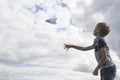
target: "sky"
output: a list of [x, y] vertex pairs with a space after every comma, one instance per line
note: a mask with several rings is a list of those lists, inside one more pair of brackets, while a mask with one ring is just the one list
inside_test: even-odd
[[[119, 35], [120, 27], [119, 29], [120, 13], [120, 0], [51, 0], [28, 0], [30, 1], [24, 0], [0, 0], [0, 56], [0, 80], [57, 80], [92, 80], [96, 80], [100, 79], [99, 75], [94, 77], [92, 74], [97, 64], [94, 54], [94, 50], [84, 52], [79, 50], [71, 49], [68, 51], [64, 50], [64, 43], [78, 45], [83, 46], [87, 46], [93, 44], [93, 40], [96, 38], [93, 35], [93, 30], [98, 22], [107, 22], [111, 30], [109, 35], [105, 39], [108, 44], [110, 49], [110, 53], [113, 60], [117, 67], [117, 75], [116, 80], [120, 80], [120, 58], [119, 49], [120, 45], [119, 41], [120, 41]], [[56, 24], [51, 24], [45, 21], [46, 20], [56, 18]]]

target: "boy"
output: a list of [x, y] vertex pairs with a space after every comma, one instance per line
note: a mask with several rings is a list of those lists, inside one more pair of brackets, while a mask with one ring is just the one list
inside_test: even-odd
[[74, 48], [80, 50], [85, 51], [89, 50], [94, 49], [95, 53], [96, 61], [97, 59], [98, 64], [93, 72], [93, 75], [98, 75], [98, 70], [100, 69], [101, 80], [114, 80], [116, 75], [116, 67], [111, 58], [109, 53], [109, 49], [104, 39], [105, 35], [106, 37], [110, 31], [109, 27], [106, 23], [102, 22], [101, 22], [97, 24], [94, 30], [94, 35], [96, 36], [96, 40], [95, 38], [93, 45], [86, 47], [79, 46], [67, 44], [63, 44], [65, 45], [64, 48], [65, 49]]

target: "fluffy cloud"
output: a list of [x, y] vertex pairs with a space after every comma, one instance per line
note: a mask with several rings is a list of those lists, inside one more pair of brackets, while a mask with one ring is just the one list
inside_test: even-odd
[[95, 80], [99, 78], [97, 77], [92, 77], [91, 79], [92, 74], [88, 73], [87, 72], [87, 77], [85, 77], [86, 75], [86, 73], [82, 73], [73, 71], [71, 71], [68, 69], [61, 68], [57, 68], [41, 67], [36, 67], [38, 68], [34, 67], [11, 67], [11, 65], [8, 69], [8, 67], [4, 65], [0, 65], [1, 66], [0, 71], [0, 79], [3, 80], [9, 80], [7, 79], [12, 80], [10, 79], [15, 80], [22, 80], [20, 79], [25, 80], [34, 80], [32, 79], [37, 80], [52, 80], [56, 79], [63, 80], [69, 79], [74, 80], [74, 79], [78, 80], [80, 79], [91, 80], [89, 79]]
[[[32, 79], [37, 80], [39, 79], [49, 80], [57, 78], [60, 78], [60, 80], [73, 79], [82, 79], [87, 75], [91, 75], [85, 78], [85, 80], [95, 80], [99, 78], [97, 77], [93, 77], [91, 73], [97, 64], [96, 61], [93, 61], [94, 56], [93, 51], [87, 52], [82, 52], [77, 50], [71, 49], [67, 52], [63, 49], [64, 43], [67, 43], [81, 45], [86, 46], [93, 43], [94, 36], [92, 35], [94, 27], [98, 21], [107, 21], [111, 26], [112, 31], [110, 35], [107, 39], [111, 39], [107, 41], [109, 45], [110, 44], [112, 56], [115, 58], [113, 59], [117, 65], [119, 70], [120, 66], [116, 63], [120, 63], [119, 57], [116, 56], [116, 52], [117, 54], [119, 50], [119, 40], [118, 35], [114, 35], [119, 33], [119, 29], [118, 27], [119, 23], [119, 19], [116, 15], [120, 14], [118, 9], [119, 5], [119, 1], [117, 0], [113, 1], [109, 1], [107, 0], [99, 2], [98, 0], [70, 0], [72, 1], [66, 0], [52, 0], [52, 2], [49, 0], [31, 0], [27, 1], [23, 0], [5, 0], [1, 2], [0, 3], [0, 58], [0, 62], [3, 64], [0, 64], [0, 79], [5, 80], [11, 79], [14, 80], [30, 80]], [[50, 24], [44, 21], [47, 19], [51, 18], [56, 16], [57, 20], [57, 24], [55, 25]], [[120, 75], [118, 72], [117, 76], [118, 80]], [[54, 76], [50, 76], [51, 74], [56, 75]], [[115, 44], [112, 44], [114, 40]], [[71, 75], [75, 77], [73, 78], [71, 76]], [[50, 78], [46, 79], [46, 77]], [[37, 75], [42, 75], [40, 76]]]

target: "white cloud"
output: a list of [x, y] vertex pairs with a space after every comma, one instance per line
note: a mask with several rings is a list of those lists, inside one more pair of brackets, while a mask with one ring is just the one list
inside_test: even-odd
[[[92, 31], [97, 22], [102, 21], [107, 21], [112, 22], [111, 24], [116, 26], [118, 26], [114, 23], [120, 24], [116, 22], [115, 23], [111, 20], [107, 20], [111, 18], [114, 20], [119, 21], [119, 20], [116, 16], [115, 18], [111, 17], [114, 12], [117, 6], [112, 4], [113, 1], [108, 3], [108, 5], [105, 5], [108, 2], [108, 1], [102, 2], [98, 5], [93, 5], [98, 3], [97, 1], [93, 0], [86, 1], [80, 0], [70, 0], [72, 1], [66, 0], [62, 2], [68, 6], [66, 7], [61, 7], [62, 3], [61, 5], [62, 0], [51, 0], [37, 0], [31, 0], [27, 1], [23, 0], [5, 0], [0, 3], [0, 58], [0, 62], [3, 64], [0, 64], [0, 79], [3, 80], [9, 80], [7, 79], [16, 80], [44, 80], [52, 80], [56, 79], [63, 80], [69, 79], [74, 80], [74, 79], [79, 80], [91, 80], [95, 80], [99, 78], [97, 77], [93, 77], [92, 72], [95, 67], [97, 64], [95, 60], [93, 61], [94, 56], [93, 51], [88, 52], [84, 52], [72, 49], [71, 49], [67, 52], [63, 49], [64, 43], [81, 45], [84, 46], [91, 45], [93, 42], [94, 37]], [[115, 52], [113, 48], [111, 52], [114, 59], [114, 60], [117, 65], [119, 70], [120, 66], [118, 65], [119, 61], [119, 56], [118, 58], [116, 54], [118, 50], [118, 48]], [[45, 20], [55, 16], [57, 19], [57, 24], [55, 25], [50, 24], [45, 22]], [[35, 5], [37, 5], [44, 9], [36, 12], [36, 9]], [[113, 6], [108, 10], [114, 11], [111, 13], [107, 10], [111, 5]], [[118, 80], [120, 78], [118, 72], [117, 76]], [[116, 44], [117, 48], [120, 45]], [[105, 6], [105, 10], [102, 8]], [[51, 76], [52, 73], [55, 76]], [[109, 39], [113, 40], [114, 39], [108, 38]], [[120, 40], [118, 39], [117, 43]], [[107, 42], [110, 44], [110, 41]], [[117, 1], [114, 2], [115, 3], [117, 3]], [[45, 78], [48, 77], [47, 79]]]
[[97, 13], [93, 14], [93, 19], [94, 17], [95, 21], [100, 22], [104, 22], [105, 20], [104, 14], [100, 13]]
[[86, 6], [90, 7], [88, 6], [92, 6], [90, 5], [92, 4], [94, 0], [84, 0], [84, 4], [85, 2]]
[[[56, 79], [63, 80], [69, 79], [74, 80], [74, 79], [78, 80], [80, 79], [91, 80], [89, 79], [95, 80], [99, 78], [97, 77], [90, 77], [93, 75], [89, 73], [83, 73], [79, 72], [71, 71], [68, 69], [59, 68], [55, 68], [39, 67], [35, 68], [37, 67], [9, 67], [4, 65], [0, 65], [1, 66], [0, 71], [0, 79], [7, 80], [7, 79], [12, 80], [10, 79], [15, 80], [22, 80], [20, 79], [25, 80], [34, 80], [32, 79], [37, 80], [44, 80], [42, 79], [47, 80], [52, 80]], [[84, 76], [88, 75], [87, 76], [87, 77]]]

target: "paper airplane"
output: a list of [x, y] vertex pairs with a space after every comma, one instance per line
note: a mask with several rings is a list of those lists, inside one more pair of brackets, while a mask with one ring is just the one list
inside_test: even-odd
[[53, 24], [57, 24], [56, 20], [58, 19], [56, 18], [49, 18], [51, 19], [47, 19], [46, 22]]

